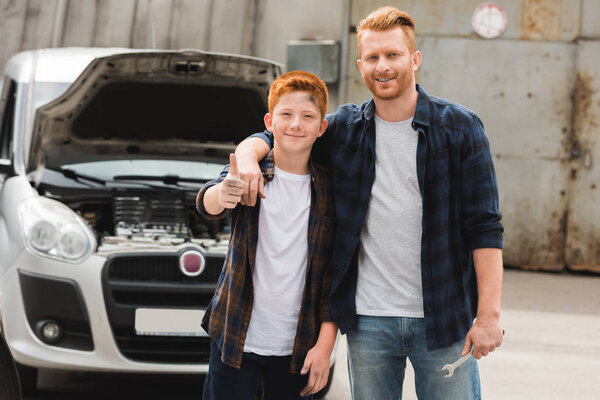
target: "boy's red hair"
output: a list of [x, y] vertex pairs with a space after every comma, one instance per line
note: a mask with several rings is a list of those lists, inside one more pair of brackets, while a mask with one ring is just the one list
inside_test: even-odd
[[290, 71], [278, 77], [273, 83], [269, 92], [268, 101], [269, 113], [273, 114], [274, 109], [281, 96], [292, 91], [305, 91], [310, 93], [321, 113], [321, 118], [324, 118], [328, 105], [328, 92], [325, 84], [317, 75], [304, 71]]
[[391, 6], [385, 6], [373, 11], [357, 25], [357, 37], [360, 51], [360, 39], [364, 31], [368, 30], [381, 32], [390, 30], [399, 27], [403, 30], [407, 38], [407, 45], [410, 51], [412, 52], [416, 51], [415, 32], [415, 25], [413, 19], [405, 12]]

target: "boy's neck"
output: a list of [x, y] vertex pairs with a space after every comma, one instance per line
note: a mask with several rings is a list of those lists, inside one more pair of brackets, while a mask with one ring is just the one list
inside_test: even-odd
[[306, 152], [300, 152], [288, 153], [283, 150], [276, 145], [275, 144], [273, 151], [274, 163], [279, 169], [292, 174], [305, 175], [310, 173], [309, 163], [310, 151]]

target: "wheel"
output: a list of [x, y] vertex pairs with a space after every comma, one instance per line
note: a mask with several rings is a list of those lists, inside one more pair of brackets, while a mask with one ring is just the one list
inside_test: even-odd
[[19, 376], [19, 380], [21, 391], [23, 397], [27, 397], [34, 396], [37, 391], [38, 369], [18, 364], [17, 363], [17, 368]]
[[330, 368], [330, 370], [328, 380], [326, 385], [318, 392], [314, 394], [314, 398], [317, 399], [323, 398], [326, 395], [330, 388], [332, 382], [334, 371], [335, 365]]
[[0, 399], [11, 400], [20, 400], [21, 396], [19, 390], [19, 385], [17, 371], [11, 354], [7, 345], [4, 340], [3, 336], [0, 332]]

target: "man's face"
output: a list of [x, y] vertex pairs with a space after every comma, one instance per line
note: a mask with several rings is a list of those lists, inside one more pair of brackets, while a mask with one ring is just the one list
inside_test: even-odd
[[357, 62], [364, 82], [367, 87], [372, 93], [374, 98], [378, 98], [382, 100], [392, 100], [401, 96], [409, 90], [414, 90], [415, 84], [415, 73], [421, 61], [421, 54], [417, 51], [411, 52], [407, 44], [407, 39], [403, 30], [399, 27], [386, 31], [375, 31], [367, 30], [362, 34], [359, 45], [360, 58]]
[[319, 108], [314, 98], [307, 91], [292, 91], [281, 96], [273, 110], [273, 114], [265, 114], [265, 123], [267, 130], [274, 134], [275, 142], [275, 146], [288, 153], [310, 151], [315, 140], [323, 134], [327, 126], [327, 121], [323, 119]]

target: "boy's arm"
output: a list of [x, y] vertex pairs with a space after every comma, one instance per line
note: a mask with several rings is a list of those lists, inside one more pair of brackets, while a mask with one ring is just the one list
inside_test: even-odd
[[232, 209], [236, 207], [240, 200], [243, 189], [243, 182], [239, 177], [236, 158], [234, 154], [230, 154], [230, 165], [226, 166], [219, 178], [206, 184], [199, 192], [196, 199], [196, 206], [200, 214], [210, 219], [223, 217], [226, 209]]
[[[252, 206], [256, 205], [257, 194], [264, 198], [264, 180], [258, 162], [266, 156], [272, 146], [272, 135], [268, 137], [268, 131], [261, 134], [257, 134], [247, 138], [238, 145], [235, 153], [238, 160], [240, 177], [243, 182], [243, 194], [241, 200], [241, 204]], [[269, 143], [266, 142], [270, 139]]]
[[322, 322], [317, 342], [314, 347], [310, 349], [306, 357], [300, 374], [304, 375], [310, 372], [307, 385], [301, 390], [300, 395], [304, 397], [318, 392], [326, 385], [329, 377], [330, 365], [330, 358], [336, 339], [338, 328], [336, 323], [331, 321]]

